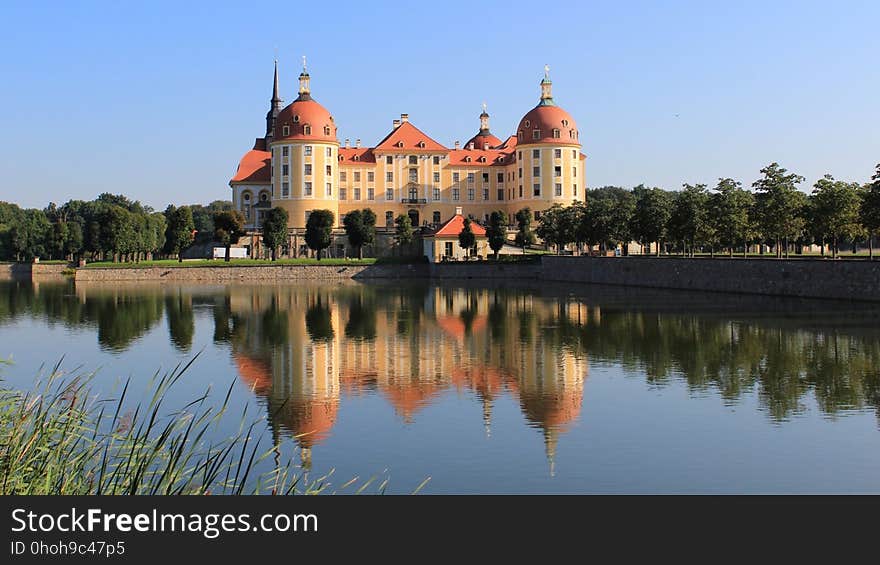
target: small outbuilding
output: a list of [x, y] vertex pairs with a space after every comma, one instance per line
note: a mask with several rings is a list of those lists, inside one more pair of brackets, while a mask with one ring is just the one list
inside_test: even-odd
[[475, 239], [475, 248], [463, 249], [459, 243], [459, 234], [463, 231], [465, 219], [462, 215], [461, 208], [457, 208], [454, 216], [435, 229], [423, 234], [422, 238], [423, 242], [424, 255], [433, 262], [464, 260], [487, 257], [488, 245], [485, 229], [471, 219], [470, 227]]

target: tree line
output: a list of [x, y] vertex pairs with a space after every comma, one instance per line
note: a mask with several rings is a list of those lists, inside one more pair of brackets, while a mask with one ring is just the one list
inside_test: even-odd
[[580, 250], [584, 245], [604, 251], [634, 241], [641, 245], [644, 253], [673, 252], [691, 256], [699, 252], [717, 253], [723, 251], [732, 256], [736, 252], [747, 254], [750, 245], [761, 244], [770, 246], [778, 257], [787, 256], [793, 245], [819, 245], [824, 256], [826, 247], [835, 258], [842, 244], [868, 243], [869, 255], [873, 259], [874, 240], [880, 231], [880, 163], [870, 182], [863, 184], [838, 180], [827, 174], [815, 183], [809, 196], [796, 187], [804, 178], [773, 163], [761, 170], [761, 177], [747, 190], [740, 181], [723, 177], [711, 190], [704, 184], [685, 184], [680, 192], [639, 185], [631, 190], [608, 186], [588, 191], [585, 202], [576, 202], [569, 206], [555, 205], [541, 215], [533, 235], [530, 229], [530, 214], [527, 208], [516, 215], [518, 226], [516, 244], [524, 247], [533, 243], [535, 235], [558, 251], [571, 244]]
[[14, 203], [0, 202], [0, 261], [29, 261], [35, 258], [74, 261], [80, 259], [97, 260], [134, 261], [150, 259], [158, 255], [167, 256], [175, 255], [195, 242], [212, 240], [215, 236], [215, 217], [219, 212], [231, 210], [232, 204], [227, 201], [215, 201], [207, 205], [169, 206], [162, 212], [122, 195], [102, 193], [94, 201], [70, 200], [60, 205], [51, 202], [45, 209], [23, 209]]

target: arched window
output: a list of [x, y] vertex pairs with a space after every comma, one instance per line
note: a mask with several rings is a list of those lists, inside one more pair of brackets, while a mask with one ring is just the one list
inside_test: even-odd
[[298, 115], [294, 115], [293, 120], [296, 123], [300, 122], [299, 121], [299, 117]]
[[324, 129], [324, 135], [327, 136], [331, 135], [331, 130], [329, 126], [325, 126]]
[[551, 131], [553, 131], [553, 138], [557, 138], [556, 139], [560, 138], [560, 130], [555, 128]]
[[309, 125], [305, 125], [304, 127], [303, 125], [303, 131], [304, 135], [310, 135], [311, 133], [311, 128]]
[[285, 125], [282, 128], [282, 135], [286, 137], [287, 136], [289, 135], [289, 126]]

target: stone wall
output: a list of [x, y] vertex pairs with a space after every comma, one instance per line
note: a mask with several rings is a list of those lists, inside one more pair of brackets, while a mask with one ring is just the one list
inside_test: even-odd
[[17, 279], [26, 279], [45, 276], [54, 277], [61, 276], [66, 269], [71, 268], [66, 264], [48, 264], [36, 263], [32, 264], [26, 263], [2, 263], [0, 266], [0, 280]]
[[200, 267], [88, 268], [76, 269], [76, 282], [95, 281], [195, 281], [221, 282], [247, 281], [304, 280], [393, 278], [427, 278], [429, 267], [425, 264], [387, 264], [385, 265], [353, 265], [349, 266], [317, 265], [275, 265], [220, 267]]
[[514, 263], [496, 262], [491, 261], [435, 263], [430, 264], [430, 277], [436, 279], [484, 279], [507, 280], [511, 279], [524, 280], [536, 280], [541, 278], [542, 270], [542, 264], [538, 261], [526, 263]]
[[791, 260], [759, 259], [691, 259], [636, 257], [613, 258], [571, 256], [543, 256], [542, 261], [542, 279], [551, 281], [633, 286], [801, 297], [880, 301], [880, 261], [843, 261], [799, 259]]

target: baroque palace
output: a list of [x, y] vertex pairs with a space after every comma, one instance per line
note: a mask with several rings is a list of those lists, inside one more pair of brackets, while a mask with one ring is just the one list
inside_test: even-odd
[[407, 113], [394, 120], [392, 130], [373, 147], [362, 147], [360, 141], [339, 143], [333, 114], [311, 96], [310, 76], [305, 67], [299, 77], [299, 97], [285, 107], [279, 95], [278, 69], [276, 60], [271, 105], [266, 117], [266, 132], [242, 158], [231, 182], [233, 205], [245, 215], [248, 229], [258, 229], [265, 212], [276, 205], [285, 208], [289, 216], [289, 228], [304, 229], [309, 213], [319, 208], [333, 211], [337, 226], [342, 226], [342, 216], [354, 209], [371, 208], [377, 216], [377, 227], [392, 227], [395, 216], [408, 213], [414, 227], [435, 227], [459, 213], [483, 222], [493, 210], [505, 210], [512, 225], [515, 212], [528, 206], [536, 216], [556, 203], [567, 204], [585, 197], [585, 160], [575, 119], [554, 101], [548, 67], [540, 84], [540, 102], [523, 116], [513, 134], [502, 140], [491, 133], [485, 105], [480, 116], [480, 130], [463, 145], [456, 141], [452, 149], [440, 144], [411, 123]]

